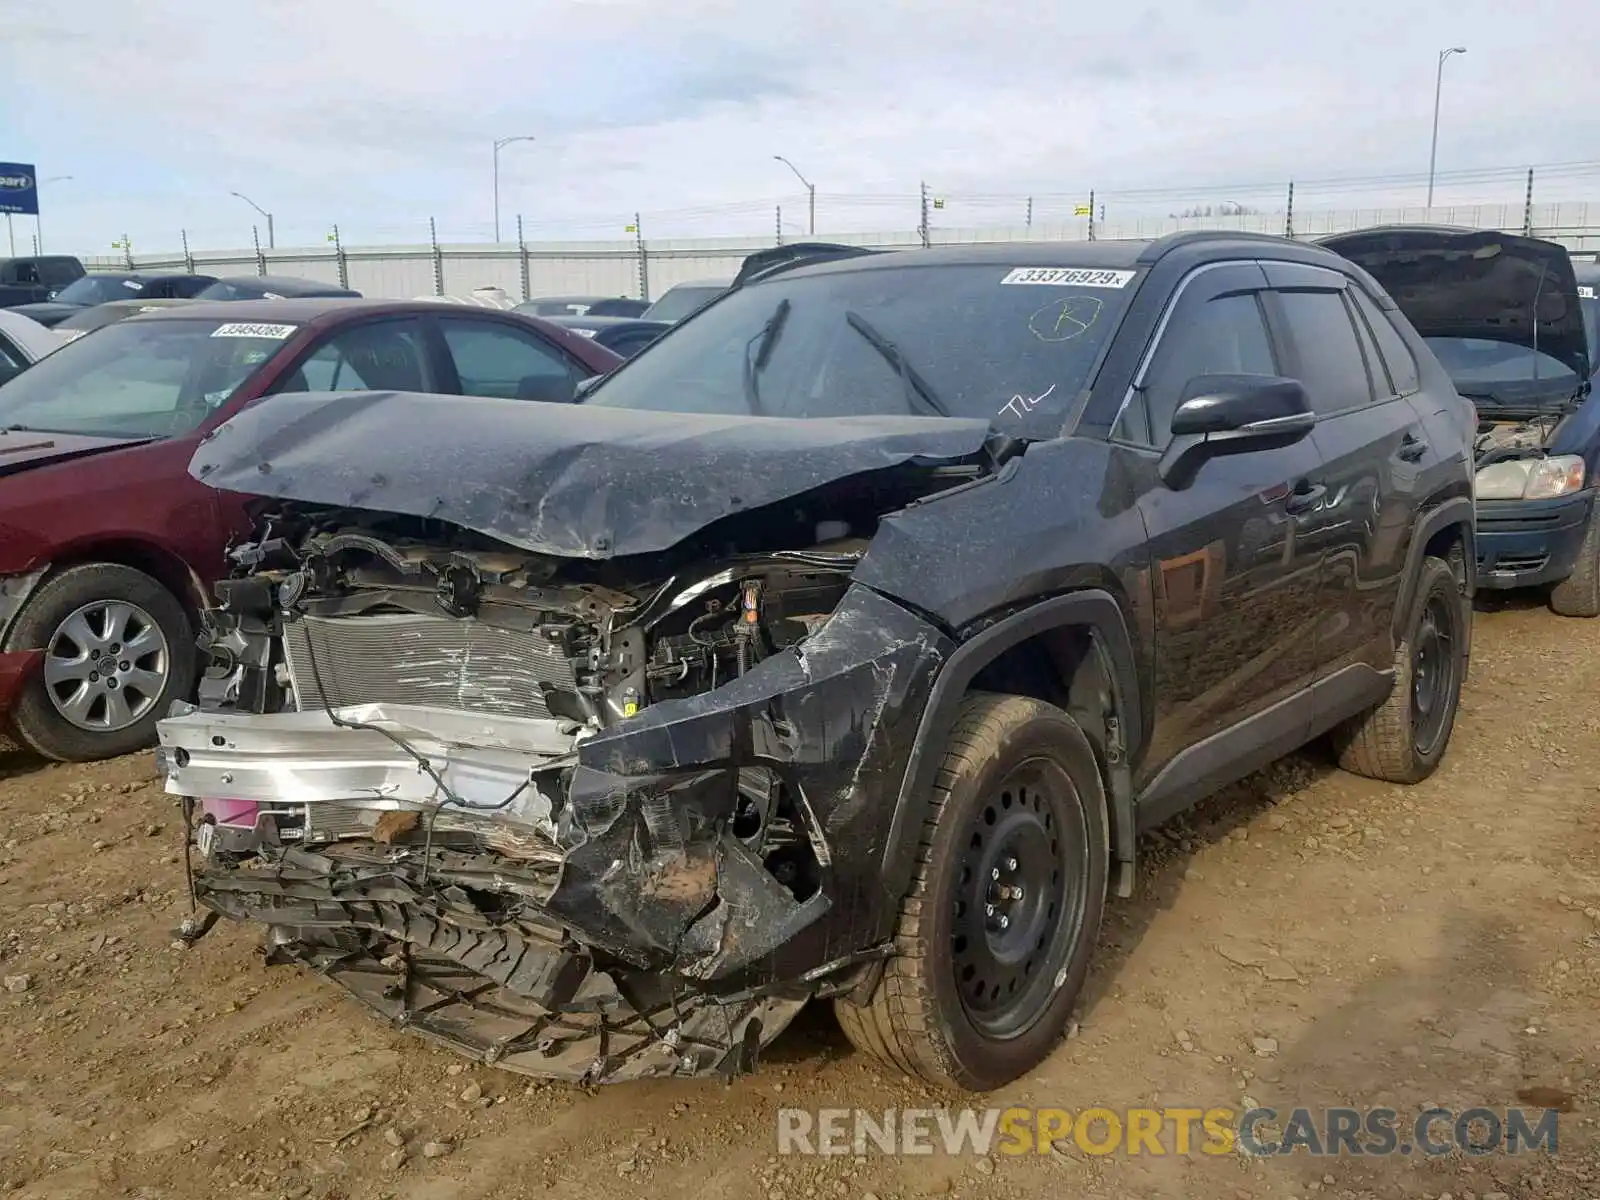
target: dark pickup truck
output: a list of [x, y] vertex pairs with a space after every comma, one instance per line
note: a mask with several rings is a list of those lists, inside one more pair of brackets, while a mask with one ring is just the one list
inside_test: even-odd
[[77, 258], [69, 256], [34, 256], [0, 259], [0, 309], [51, 300], [61, 289], [87, 274], [84, 266]]

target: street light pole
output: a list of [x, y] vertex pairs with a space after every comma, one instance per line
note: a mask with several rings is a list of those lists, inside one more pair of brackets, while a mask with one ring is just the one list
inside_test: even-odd
[[1436, 77], [1436, 88], [1430, 151], [1430, 160], [1426, 207], [1430, 214], [1433, 202], [1437, 148], [1440, 114], [1440, 105], [1442, 90], [1442, 75], [1444, 64], [1451, 55], [1467, 53], [1465, 47], [1458, 46], [1442, 50], [1438, 54]]
[[494, 238], [496, 244], [500, 243], [500, 201], [498, 159], [499, 153], [505, 146], [517, 142], [534, 142], [536, 137], [521, 135], [495, 139], [493, 145]]
[[233, 190], [231, 195], [244, 201], [265, 218], [267, 226], [269, 249], [275, 249], [275, 232], [272, 214], [264, 209], [242, 193]]
[[809, 214], [808, 213], [809, 236], [815, 236], [816, 229], [815, 224], [816, 193], [815, 188], [798, 169], [795, 165], [782, 155], [774, 155], [774, 159], [783, 163], [787, 166], [807, 189]]

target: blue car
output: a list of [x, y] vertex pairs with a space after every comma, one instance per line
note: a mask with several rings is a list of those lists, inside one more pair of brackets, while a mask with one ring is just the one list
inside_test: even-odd
[[1383, 227], [1324, 239], [1324, 244], [1369, 269], [1418, 329], [1463, 396], [1475, 402], [1479, 423], [1476, 442], [1477, 584], [1486, 589], [1547, 588], [1550, 607], [1561, 616], [1600, 616], [1600, 522], [1594, 498], [1600, 479], [1600, 401], [1591, 400], [1600, 269], [1595, 255], [1572, 256], [1561, 245], [1532, 238], [1444, 227]]

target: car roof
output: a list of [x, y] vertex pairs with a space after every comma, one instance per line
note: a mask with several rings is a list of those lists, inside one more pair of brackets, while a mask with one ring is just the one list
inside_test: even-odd
[[212, 301], [185, 301], [126, 317], [120, 324], [166, 321], [207, 320], [234, 323], [279, 323], [303, 326], [335, 324], [339, 319], [371, 315], [414, 315], [495, 320], [542, 329], [547, 337], [569, 348], [594, 345], [591, 340], [544, 318], [500, 308], [443, 305], [436, 299], [410, 300], [346, 297], [291, 297], [274, 300]]
[[591, 303], [600, 301], [620, 299], [629, 299], [629, 297], [618, 295], [586, 294], [556, 294], [534, 296], [518, 303], [525, 304], [552, 303]]
[[65, 344], [67, 339], [23, 314], [0, 308], [0, 332], [19, 346], [34, 362]]
[[775, 276], [845, 273], [903, 266], [941, 266], [1046, 267], [1102, 269], [1139, 269], [1151, 266], [1173, 253], [1196, 258], [1264, 257], [1312, 263], [1334, 263], [1347, 270], [1351, 264], [1329, 249], [1275, 235], [1220, 230], [1180, 232], [1153, 239], [1119, 239], [1088, 241], [976, 243], [862, 252], [858, 255], [828, 258], [809, 264], [802, 258], [795, 265], [757, 274], [750, 285]]
[[[166, 307], [134, 317], [129, 320], [176, 320], [199, 319], [226, 320], [237, 322], [274, 322], [303, 324], [328, 315], [355, 315], [369, 313], [438, 313], [442, 307], [437, 300], [403, 300], [330, 296], [326, 297], [286, 297], [281, 299], [228, 301], [207, 300]], [[511, 310], [482, 309], [483, 312], [507, 312]], [[524, 314], [516, 314], [522, 320], [534, 319]]]
[[246, 284], [277, 289], [310, 288], [342, 288], [339, 283], [298, 277], [280, 276], [265, 276], [249, 274], [216, 277], [219, 282], [234, 284]]

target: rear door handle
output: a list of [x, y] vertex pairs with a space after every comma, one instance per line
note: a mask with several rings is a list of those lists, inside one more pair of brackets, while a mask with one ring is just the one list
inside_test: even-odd
[[1397, 451], [1397, 456], [1402, 460], [1408, 462], [1418, 462], [1426, 452], [1426, 442], [1408, 431], [1404, 436]]
[[1299, 514], [1313, 509], [1326, 495], [1327, 489], [1323, 484], [1313, 484], [1305, 480], [1300, 480], [1285, 500], [1285, 510], [1292, 514]]

